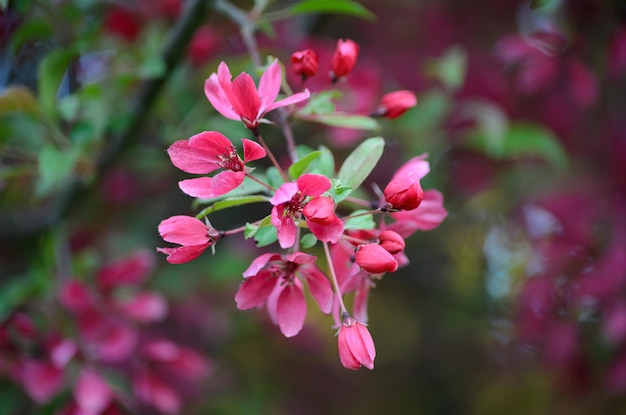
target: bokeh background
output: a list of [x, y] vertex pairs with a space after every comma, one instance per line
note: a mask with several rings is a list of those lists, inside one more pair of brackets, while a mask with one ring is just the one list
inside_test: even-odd
[[[0, 384], [0, 414], [71, 414], [72, 388], [85, 361], [76, 358], [59, 373], [44, 364], [63, 339], [101, 323], [103, 316], [86, 316], [80, 302], [85, 294], [67, 293], [68, 280], [77, 281], [105, 305], [140, 291], [155, 294], [142, 324], [113, 326], [119, 336], [107, 345], [125, 356], [114, 363], [91, 367], [112, 383], [118, 400], [105, 413], [264, 414], [626, 414], [626, 5], [623, 1], [563, 0], [365, 0], [338, 13], [321, 0], [308, 13], [297, 13], [294, 1], [248, 2], [161, 0], [102, 1], [90, 0], [0, 1]], [[432, 169], [421, 185], [442, 191], [449, 215], [440, 227], [407, 239], [408, 266], [382, 279], [371, 294], [369, 327], [378, 351], [375, 370], [346, 371], [339, 363], [331, 318], [309, 310], [304, 330], [295, 338], [285, 339], [262, 310], [238, 311], [233, 300], [243, 272], [257, 252], [254, 245], [237, 237], [220, 241], [215, 256], [208, 252], [189, 264], [169, 265], [154, 249], [164, 245], [157, 232], [158, 222], [175, 214], [193, 215], [199, 210], [176, 186], [185, 175], [172, 166], [165, 151], [170, 144], [204, 130], [218, 130], [232, 139], [250, 136], [243, 126], [219, 116], [204, 97], [203, 82], [224, 59], [235, 73], [254, 70], [243, 36], [251, 33], [258, 40], [262, 57], [277, 56], [289, 71], [290, 53], [310, 46], [327, 62], [339, 37], [358, 41], [361, 50], [355, 70], [341, 86], [340, 110], [367, 115], [385, 92], [406, 88], [418, 94], [418, 105], [396, 120], [380, 120], [381, 132], [335, 129], [295, 122], [296, 141], [311, 147], [326, 145], [340, 161], [362, 139], [380, 134], [387, 140], [382, 162], [369, 181], [383, 186], [398, 166], [412, 156], [428, 153]], [[138, 345], [166, 338], [185, 360], [123, 346], [129, 337]], [[239, 207], [210, 216], [223, 229], [242, 225], [256, 210]], [[121, 272], [122, 288], [105, 287], [103, 267], [120, 258], [132, 258]], [[263, 125], [263, 133], [271, 147], [283, 148], [281, 132]], [[309, 82], [313, 91], [325, 83], [323, 71]], [[232, 6], [253, 18], [239, 22]], [[93, 347], [104, 347], [103, 334], [96, 334]], [[287, 74], [293, 88], [299, 87], [297, 77]]]

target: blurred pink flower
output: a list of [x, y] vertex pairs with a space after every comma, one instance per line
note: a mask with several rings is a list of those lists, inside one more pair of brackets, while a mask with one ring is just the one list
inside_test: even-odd
[[359, 52], [359, 45], [350, 39], [339, 39], [337, 43], [335, 51], [331, 59], [331, 77], [334, 81], [351, 73], [356, 63]]
[[97, 373], [90, 369], [85, 368], [81, 372], [75, 385], [73, 391], [74, 398], [81, 414], [88, 415], [98, 415], [103, 412], [113, 399], [114, 395], [112, 390], [108, 383], [100, 377]]
[[178, 168], [188, 173], [199, 174], [207, 174], [219, 169], [224, 169], [213, 177], [204, 177], [184, 180], [178, 183], [182, 191], [193, 197], [210, 198], [226, 194], [243, 183], [246, 174], [253, 170], [244, 164], [267, 156], [262, 146], [253, 141], [242, 138], [244, 156], [243, 161], [239, 156], [234, 146], [230, 140], [220, 133], [215, 131], [207, 131], [194, 135], [190, 139], [177, 141], [168, 148], [169, 156], [173, 164]]
[[296, 75], [300, 76], [303, 81], [309, 77], [313, 76], [317, 73], [318, 69], [318, 57], [316, 52], [312, 49], [307, 49], [303, 50], [294, 52], [291, 56], [292, 67], [293, 71]]
[[240, 74], [233, 80], [228, 66], [223, 62], [219, 65], [217, 74], [213, 73], [205, 82], [205, 94], [213, 106], [220, 114], [229, 119], [243, 121], [246, 127], [254, 131], [258, 128], [258, 122], [263, 122], [265, 114], [275, 109], [297, 103], [306, 99], [311, 95], [307, 89], [289, 97], [276, 101], [282, 82], [282, 71], [278, 60], [274, 60], [261, 77], [258, 90], [251, 76], [245, 72]]
[[381, 116], [392, 119], [397, 118], [404, 114], [409, 109], [417, 105], [417, 99], [413, 91], [403, 90], [387, 93], [381, 98], [379, 106], [372, 112], [372, 116]]
[[387, 226], [386, 229], [393, 230], [406, 239], [418, 230], [428, 231], [433, 229], [440, 225], [447, 216], [447, 212], [443, 205], [443, 195], [437, 190], [431, 189], [424, 192], [424, 198], [417, 208], [410, 211], [391, 212], [391, 216], [397, 221]]

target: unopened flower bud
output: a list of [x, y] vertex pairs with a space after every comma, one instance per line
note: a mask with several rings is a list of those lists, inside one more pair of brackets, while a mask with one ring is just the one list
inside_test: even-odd
[[337, 46], [331, 60], [331, 77], [333, 81], [336, 81], [337, 79], [347, 75], [353, 70], [359, 51], [359, 45], [350, 39], [338, 39]]
[[405, 210], [412, 210], [417, 208], [423, 200], [424, 193], [419, 180], [419, 176], [416, 172], [409, 170], [403, 172], [403, 174], [396, 174], [389, 183], [384, 190], [384, 195], [386, 202], [390, 205], [392, 209]]
[[381, 116], [392, 119], [399, 117], [409, 109], [417, 105], [417, 99], [415, 95], [412, 91], [404, 90], [400, 90], [386, 94], [382, 97], [379, 105], [376, 110], [372, 114], [372, 116]]
[[366, 326], [351, 317], [347, 316], [343, 321], [343, 323], [338, 333], [338, 348], [340, 360], [343, 366], [349, 369], [358, 370], [362, 365], [373, 371], [376, 352], [373, 340]]
[[366, 244], [361, 246], [356, 254], [355, 261], [362, 269], [371, 274], [381, 274], [387, 272], [393, 272], [397, 270], [398, 266], [397, 260], [384, 248], [378, 244], [374, 243]]
[[404, 240], [396, 231], [386, 230], [380, 233], [379, 242], [380, 246], [384, 248], [388, 252], [393, 255], [401, 252], [405, 249], [405, 244]]
[[315, 51], [311, 49], [305, 49], [307, 50], [298, 51], [294, 52], [291, 56], [292, 67], [295, 74], [301, 76], [303, 80], [316, 74], [318, 70], [318, 59], [317, 55]]

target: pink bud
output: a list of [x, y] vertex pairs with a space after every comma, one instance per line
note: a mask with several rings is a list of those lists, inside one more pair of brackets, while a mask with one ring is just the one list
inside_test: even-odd
[[379, 242], [380, 246], [393, 255], [403, 251], [405, 247], [405, 243], [403, 238], [397, 233], [390, 230], [386, 230], [380, 233]]
[[331, 78], [335, 80], [349, 74], [354, 68], [359, 51], [359, 45], [350, 39], [339, 39], [334, 53], [331, 60]]
[[343, 325], [340, 328], [338, 334], [338, 348], [340, 360], [343, 366], [349, 369], [358, 370], [362, 365], [373, 371], [376, 353], [373, 340], [366, 326], [350, 317], [346, 317], [343, 321]]
[[399, 117], [409, 109], [417, 105], [417, 99], [415, 95], [412, 91], [404, 90], [400, 90], [386, 94], [381, 99], [380, 104], [373, 115], [382, 116], [392, 119]]
[[397, 260], [393, 257], [394, 256], [378, 244], [371, 243], [373, 244], [366, 244], [361, 246], [356, 254], [356, 263], [364, 270], [371, 274], [381, 274], [387, 272], [393, 272], [397, 270], [398, 266]]
[[318, 59], [317, 55], [315, 51], [311, 49], [305, 49], [307, 50], [298, 51], [294, 52], [291, 56], [291, 60], [293, 68], [294, 74], [301, 76], [303, 80], [316, 74], [318, 70]]
[[424, 197], [424, 193], [420, 183], [420, 174], [417, 170], [401, 168], [398, 172], [401, 172], [401, 174], [396, 173], [384, 190], [384, 195], [387, 202], [393, 209], [404, 210], [412, 210], [418, 208]]
[[92, 297], [86, 286], [75, 280], [68, 280], [62, 284], [59, 290], [59, 300], [64, 308], [75, 313], [80, 313], [90, 309], [93, 303]]
[[81, 413], [88, 414], [100, 414], [109, 404], [113, 398], [113, 392], [109, 385], [96, 373], [88, 369], [84, 369], [81, 374], [74, 388], [73, 392], [77, 405], [81, 409]]

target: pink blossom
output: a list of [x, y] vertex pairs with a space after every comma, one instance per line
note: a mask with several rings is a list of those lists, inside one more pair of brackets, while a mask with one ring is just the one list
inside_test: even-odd
[[381, 247], [382, 247], [391, 254], [397, 254], [403, 251], [405, 247], [405, 243], [403, 238], [397, 233], [391, 230], [385, 230], [380, 233], [379, 238], [379, 243]]
[[396, 91], [385, 94], [381, 99], [380, 103], [376, 110], [371, 114], [374, 116], [381, 116], [392, 119], [397, 118], [404, 114], [409, 109], [417, 105], [417, 99], [415, 95], [412, 91], [404, 90]]
[[154, 407], [164, 414], [174, 414], [179, 413], [182, 405], [181, 398], [178, 393], [159, 376], [155, 373], [145, 371], [135, 375], [133, 379], [133, 390], [135, 395], [141, 400]]
[[[278, 242], [282, 248], [288, 248], [294, 245], [297, 233], [294, 219], [300, 219], [304, 208], [308, 201], [307, 197], [316, 197], [330, 189], [331, 183], [327, 177], [317, 174], [306, 174], [301, 176], [294, 182], [285, 183], [279, 187], [270, 201], [273, 206], [271, 214], [272, 223], [277, 229]], [[306, 224], [312, 224], [311, 232], [319, 239], [335, 243], [343, 230], [343, 223], [339, 224], [333, 217], [334, 213], [334, 206], [330, 208], [328, 200], [321, 200], [314, 203], [313, 207], [307, 210], [309, 217]], [[325, 224], [330, 228], [324, 229]], [[341, 231], [337, 237], [340, 226]]]
[[207, 174], [219, 169], [224, 169], [213, 177], [206, 177], [184, 180], [178, 183], [181, 190], [192, 197], [211, 198], [225, 194], [236, 188], [243, 183], [246, 174], [253, 170], [244, 164], [267, 156], [262, 146], [250, 140], [242, 138], [244, 156], [243, 160], [239, 157], [232, 142], [219, 132], [213, 131], [207, 131], [194, 135], [190, 139], [177, 141], [168, 148], [168, 153], [173, 164], [180, 169], [188, 173], [197, 174]]
[[335, 51], [331, 59], [331, 78], [334, 80], [345, 76], [352, 72], [356, 62], [359, 52], [359, 45], [350, 39], [339, 39], [337, 43]]
[[429, 163], [425, 160], [428, 154], [424, 154], [413, 158], [402, 165], [396, 172], [384, 190], [384, 194], [388, 209], [411, 210], [417, 208], [422, 201], [424, 195], [419, 181], [429, 172]]
[[151, 341], [144, 346], [145, 354], [155, 363], [157, 363], [169, 373], [174, 375], [178, 378], [192, 381], [196, 381], [200, 380], [208, 375], [211, 369], [210, 362], [203, 356], [190, 349], [178, 345], [168, 340], [161, 339]]
[[86, 415], [99, 415], [109, 405], [113, 398], [113, 391], [106, 381], [101, 378], [97, 373], [89, 369], [83, 369], [74, 387], [73, 394], [77, 405], [81, 411], [80, 413]]
[[59, 392], [63, 385], [63, 370], [52, 365], [51, 363], [32, 360], [25, 360], [17, 369], [17, 374], [24, 388], [34, 401], [40, 404], [46, 403]]
[[155, 255], [151, 252], [143, 249], [136, 251], [125, 257], [112, 261], [101, 268], [96, 276], [96, 280], [100, 288], [107, 290], [122, 285], [135, 285], [143, 282], [148, 278], [154, 267], [155, 259]]
[[298, 276], [307, 284], [312, 296], [319, 306], [322, 312], [329, 313], [331, 309], [333, 293], [329, 281], [325, 276], [314, 264], [316, 257], [305, 253], [297, 252], [289, 255], [269, 254], [264, 254], [255, 259], [250, 266], [243, 274], [245, 278], [236, 295], [235, 300], [239, 309], [244, 310], [256, 307], [266, 303], [273, 322], [278, 325], [282, 333], [287, 337], [295, 336], [302, 329], [306, 315], [306, 303], [303, 292], [303, 285]]
[[335, 204], [331, 197], [319, 196], [310, 200], [304, 207], [302, 212], [305, 218], [309, 230], [321, 241], [325, 242], [336, 243], [342, 236], [344, 229], [344, 224], [342, 220], [335, 215]]
[[314, 50], [310, 49], [304, 49], [306, 50], [298, 51], [294, 52], [291, 56], [292, 67], [295, 74], [301, 76], [302, 80], [315, 75], [318, 70], [318, 58], [317, 54]]
[[166, 317], [168, 309], [167, 301], [162, 295], [154, 292], [140, 292], [125, 300], [119, 303], [118, 307], [125, 315], [134, 320], [141, 323], [148, 323], [161, 321]]
[[376, 352], [373, 340], [366, 326], [351, 317], [348, 316], [344, 318], [343, 323], [338, 332], [338, 348], [340, 360], [343, 366], [349, 369], [358, 370], [362, 365], [373, 371]]
[[242, 73], [233, 80], [228, 66], [223, 62], [219, 65], [217, 74], [213, 73], [205, 82], [205, 94], [213, 106], [220, 114], [229, 119], [243, 121], [246, 127], [254, 131], [258, 126], [259, 122], [264, 122], [263, 116], [272, 110], [297, 103], [306, 99], [311, 95], [307, 89], [289, 97], [276, 101], [282, 83], [282, 71], [278, 60], [274, 60], [261, 77], [258, 90], [251, 76], [246, 73]]
[[211, 227], [206, 225], [196, 218], [187, 216], [180, 215], [171, 217], [162, 221], [159, 225], [159, 232], [165, 241], [182, 245], [180, 247], [172, 248], [157, 248], [157, 251], [167, 254], [167, 262], [174, 264], [179, 264], [191, 261], [196, 258], [206, 249], [215, 243], [219, 236], [219, 233]]

